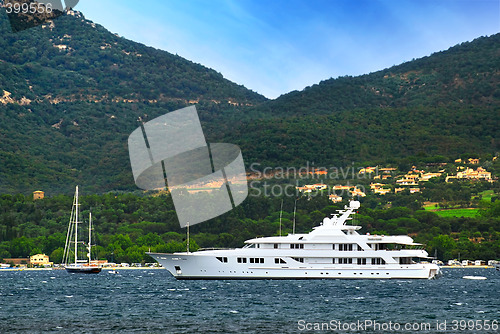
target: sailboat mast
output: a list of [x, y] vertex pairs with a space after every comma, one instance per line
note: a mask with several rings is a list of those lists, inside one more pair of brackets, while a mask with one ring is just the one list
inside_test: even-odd
[[293, 229], [292, 234], [295, 234], [296, 217], [296, 208], [297, 198], [295, 198], [294, 211], [293, 225]]
[[279, 236], [283, 235], [282, 234], [282, 216], [283, 202], [283, 198], [281, 202], [280, 214], [280, 218], [279, 223], [280, 223], [279, 228]]
[[92, 216], [90, 211], [89, 216], [89, 236], [88, 241], [89, 239], [88, 246], [88, 262], [90, 266], [91, 260], [91, 246], [92, 246], [91, 242], [91, 238], [92, 222]]
[[78, 240], [78, 220], [79, 214], [78, 205], [79, 207], [78, 200], [78, 186], [76, 186], [75, 199], [75, 265], [77, 262], [77, 258]]

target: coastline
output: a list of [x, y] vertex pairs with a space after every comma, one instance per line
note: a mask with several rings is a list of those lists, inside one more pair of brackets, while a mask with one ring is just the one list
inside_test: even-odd
[[[102, 269], [103, 271], [122, 270], [164, 270], [167, 268], [161, 267], [103, 267]], [[7, 271], [45, 271], [60, 270], [64, 270], [64, 268], [1, 268], [0, 272]], [[483, 266], [456, 266], [458, 265], [450, 266], [446, 265], [444, 266], [440, 266], [440, 268], [447, 269], [495, 269], [495, 266], [481, 265]]]
[[[105, 267], [101, 269], [104, 271], [121, 270], [162, 270], [166, 268], [162, 267]], [[4, 269], [0, 269], [0, 272], [7, 271], [41, 271], [64, 270], [64, 268], [2, 268]]]
[[450, 266], [446, 265], [444, 266], [440, 266], [440, 268], [450, 269], [448, 268], [455, 269], [460, 269], [462, 268], [467, 269], [471, 268], [472, 269], [485, 269], [496, 268], [493, 266], [484, 265], [478, 266], [462, 266], [456, 265]]

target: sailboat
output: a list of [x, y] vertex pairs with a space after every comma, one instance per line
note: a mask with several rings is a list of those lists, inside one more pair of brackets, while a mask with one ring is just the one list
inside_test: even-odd
[[[101, 267], [91, 261], [92, 239], [92, 217], [89, 213], [88, 243], [78, 238], [78, 225], [83, 223], [79, 219], [79, 215], [78, 186], [76, 188], [68, 229], [63, 259], [64, 267], [68, 273], [78, 273], [93, 274], [100, 273], [102, 269]], [[86, 259], [81, 259], [79, 258], [82, 254], [86, 254]]]

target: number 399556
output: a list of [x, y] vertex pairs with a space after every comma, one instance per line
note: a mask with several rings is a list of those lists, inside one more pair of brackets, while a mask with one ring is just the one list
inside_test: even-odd
[[18, 13], [29, 14], [27, 13], [33, 14], [37, 13], [41, 14], [44, 13], [48, 13], [48, 14], [52, 13], [52, 4], [50, 3], [43, 4], [39, 3], [19, 3], [17, 2], [13, 3], [5, 1], [4, 8], [5, 6], [7, 14], [13, 13], [20, 14]]

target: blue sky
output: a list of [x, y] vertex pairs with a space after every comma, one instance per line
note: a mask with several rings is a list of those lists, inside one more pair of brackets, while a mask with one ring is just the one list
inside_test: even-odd
[[500, 0], [274, 0], [145, 0], [141, 1], [123, 0], [80, 0], [75, 9], [81, 11], [89, 19], [126, 38], [173, 53], [216, 70], [232, 81], [272, 98], [293, 90], [298, 90], [332, 77], [366, 74], [440, 51], [460, 43], [500, 32]]

